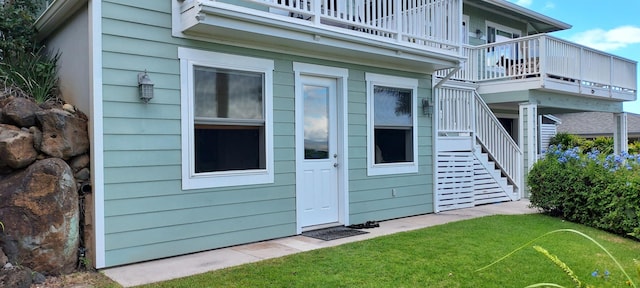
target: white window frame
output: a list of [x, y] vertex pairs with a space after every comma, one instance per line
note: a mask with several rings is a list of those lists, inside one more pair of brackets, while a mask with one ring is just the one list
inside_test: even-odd
[[[513, 34], [518, 34], [520, 38], [521, 37], [524, 37], [522, 30], [520, 30], [499, 24], [489, 21], [485, 21], [485, 34], [487, 38], [487, 42], [489, 38], [488, 31], [488, 29], [490, 26], [503, 31], [506, 32]], [[493, 42], [496, 43], [501, 43], [499, 42]], [[494, 44], [492, 43], [486, 43], [489, 44]], [[514, 39], [516, 38], [512, 38], [510, 39]]]
[[[182, 185], [183, 190], [234, 186], [245, 185], [274, 183], [273, 134], [273, 79], [274, 61], [266, 59], [243, 56], [178, 47], [178, 56], [180, 63], [181, 99]], [[265, 169], [237, 170], [201, 173], [195, 173], [194, 124], [194, 89], [193, 85], [194, 75], [193, 65], [243, 71], [264, 73], [264, 94], [263, 98], [265, 130], [265, 156], [266, 164]]]
[[[387, 175], [411, 173], [418, 173], [418, 138], [417, 103], [418, 79], [371, 73], [366, 73], [365, 77], [367, 88], [367, 174], [368, 176]], [[374, 101], [374, 86], [381, 86], [406, 89], [412, 90], [412, 128], [413, 162], [383, 163], [375, 164], [375, 144]]]
[[472, 33], [470, 29], [470, 16], [468, 15], [463, 14], [462, 28], [462, 44], [469, 44], [469, 39]]

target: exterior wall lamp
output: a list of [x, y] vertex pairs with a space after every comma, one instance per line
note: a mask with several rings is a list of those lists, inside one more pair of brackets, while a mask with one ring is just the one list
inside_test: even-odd
[[475, 34], [476, 32], [476, 37], [479, 39], [483, 38], [482, 37], [482, 30], [480, 29], [476, 29]]
[[423, 115], [431, 116], [433, 112], [433, 103], [431, 100], [424, 98], [426, 99], [422, 99], [422, 109]]
[[144, 102], [145, 104], [149, 102], [154, 96], [154, 84], [149, 77], [149, 76], [146, 71], [138, 74], [138, 82], [139, 94], [140, 100]]

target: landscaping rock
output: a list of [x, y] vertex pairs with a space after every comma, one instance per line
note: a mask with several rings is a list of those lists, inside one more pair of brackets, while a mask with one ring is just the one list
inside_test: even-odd
[[3, 108], [3, 116], [4, 121], [7, 121], [20, 127], [28, 127], [36, 125], [36, 113], [42, 110], [37, 104], [30, 100], [25, 98], [18, 97], [14, 97], [7, 100]]
[[0, 167], [9, 167], [15, 169], [23, 168], [34, 162], [38, 154], [33, 145], [33, 135], [18, 128], [12, 125], [0, 124], [0, 156]]
[[29, 288], [32, 283], [31, 269], [24, 267], [5, 269], [0, 270], [0, 287], [23, 288]]
[[33, 136], [33, 145], [35, 149], [39, 151], [41, 149], [42, 139], [42, 134], [41, 130], [37, 127], [35, 126], [33, 126], [29, 128], [29, 134], [30, 132]]
[[62, 107], [62, 109], [66, 111], [71, 113], [75, 113], [76, 111], [76, 110], [75, 106], [71, 105], [72, 104], [65, 103]]
[[3, 267], [8, 263], [8, 258], [1, 247], [0, 248], [0, 266]]
[[79, 181], [86, 181], [90, 179], [90, 170], [87, 168], [82, 168], [81, 170], [74, 174], [74, 177]]
[[8, 258], [8, 263], [7, 263], [2, 267], [6, 267], [6, 265], [11, 265], [11, 262], [16, 263], [18, 258], [17, 257], [18, 253], [17, 242], [13, 237], [4, 233], [0, 233], [0, 247]]
[[90, 158], [87, 154], [83, 154], [76, 157], [75, 157], [69, 161], [69, 164], [74, 172], [77, 172], [83, 168], [85, 168], [89, 166], [90, 162]]
[[78, 197], [75, 180], [71, 169], [67, 163], [60, 159], [54, 158], [49, 158], [35, 162], [23, 171], [15, 172], [0, 180], [0, 218], [6, 226], [5, 233], [9, 234], [17, 241], [18, 259], [17, 263], [45, 273], [54, 275], [68, 273], [74, 270], [76, 265], [79, 240], [79, 220]]
[[33, 285], [34, 284], [41, 284], [45, 283], [47, 277], [42, 274], [37, 272], [34, 272], [32, 278]]
[[42, 125], [43, 138], [42, 138], [41, 151], [53, 157], [61, 158], [66, 160], [78, 155], [86, 153], [89, 149], [89, 142], [87, 126], [87, 120], [76, 116], [73, 114], [61, 109], [54, 108], [47, 110], [41, 111], [35, 114]]

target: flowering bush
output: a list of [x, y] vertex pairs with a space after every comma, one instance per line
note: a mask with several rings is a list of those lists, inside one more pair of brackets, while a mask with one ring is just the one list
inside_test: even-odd
[[633, 155], [626, 153], [618, 155], [606, 155], [594, 149], [584, 154], [578, 147], [566, 148], [561, 145], [551, 145], [544, 158], [537, 162], [532, 168], [527, 178], [531, 194], [530, 199], [532, 206], [537, 207], [550, 214], [563, 217], [570, 221], [580, 223], [612, 232], [617, 234], [634, 236], [640, 240], [640, 155]]

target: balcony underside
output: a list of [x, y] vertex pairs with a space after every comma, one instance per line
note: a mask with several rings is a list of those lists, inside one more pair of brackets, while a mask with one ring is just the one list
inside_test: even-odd
[[457, 67], [463, 59], [456, 50], [441, 49], [404, 42], [392, 41], [392, 39], [364, 33], [351, 29], [322, 24], [314, 24], [304, 20], [261, 11], [254, 11], [232, 5], [216, 2], [212, 2], [206, 5], [197, 5], [182, 12], [180, 32], [186, 37], [269, 51], [379, 67], [425, 73], [431, 73], [436, 70]]
[[527, 90], [538, 90], [563, 94], [568, 94], [577, 96], [616, 101], [632, 101], [636, 99], [636, 95], [635, 91], [594, 84], [574, 79], [549, 75], [542, 77], [539, 75], [530, 75], [525, 77], [509, 78], [504, 78], [500, 80], [487, 81], [479, 84], [478, 91], [481, 94], [487, 94], [511, 92]]

